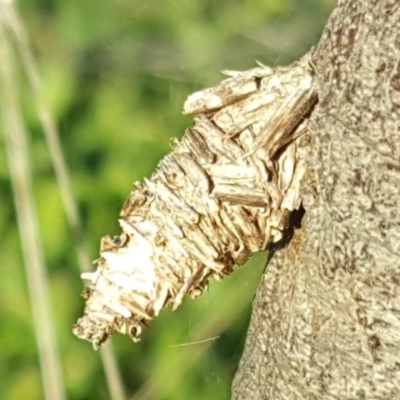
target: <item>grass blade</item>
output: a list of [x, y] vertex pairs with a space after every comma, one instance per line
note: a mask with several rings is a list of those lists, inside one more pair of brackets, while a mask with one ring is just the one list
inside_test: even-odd
[[18, 93], [13, 66], [13, 57], [6, 31], [6, 18], [8, 11], [7, 4], [0, 2], [0, 69], [1, 107], [7, 155], [14, 195], [19, 231], [31, 302], [43, 383], [45, 398], [49, 400], [64, 400], [65, 396], [60, 363], [52, 322], [47, 283], [46, 270], [36, 215], [31, 181], [27, 138], [27, 134], [20, 111]]

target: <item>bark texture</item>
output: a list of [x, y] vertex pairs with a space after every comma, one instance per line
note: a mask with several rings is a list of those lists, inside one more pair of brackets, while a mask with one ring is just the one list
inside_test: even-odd
[[400, 195], [400, 147], [399, 132], [400, 110], [400, 4], [398, 0], [345, 0], [339, 2], [329, 21], [319, 44], [312, 52], [319, 103], [311, 117], [314, 131], [309, 144], [308, 167], [301, 189], [305, 215], [300, 229], [296, 230], [290, 243], [273, 257], [256, 295], [251, 323], [242, 359], [233, 384], [233, 399], [274, 399], [400, 399]]

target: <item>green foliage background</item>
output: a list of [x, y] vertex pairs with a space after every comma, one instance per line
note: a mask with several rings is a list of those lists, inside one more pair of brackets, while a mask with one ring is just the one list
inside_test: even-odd
[[[196, 90], [217, 83], [221, 78], [220, 69], [251, 69], [256, 59], [268, 65], [287, 64], [305, 53], [318, 40], [335, 1], [331, 0], [116, 0], [112, 1], [96, 0], [22, 0], [17, 4], [29, 33], [42, 78], [45, 97], [57, 121], [84, 227], [86, 244], [93, 258], [97, 257], [100, 237], [118, 233], [117, 215], [134, 182], [150, 176], [160, 158], [170, 150], [170, 137], [181, 135], [192, 120], [181, 115], [182, 105], [187, 95]], [[174, 400], [229, 399], [230, 385], [240, 357], [250, 316], [251, 301], [264, 268], [265, 255], [255, 255], [250, 263], [219, 284], [212, 283], [209, 292], [196, 301], [186, 300], [181, 308], [172, 314], [168, 309], [144, 332], [142, 342], [134, 344], [124, 337], [115, 337], [113, 341], [128, 398]], [[20, 74], [24, 113], [30, 136], [30, 149], [36, 205], [46, 257], [54, 320], [68, 398], [76, 400], [109, 399], [99, 356], [90, 345], [73, 337], [70, 328], [82, 312], [84, 302], [80, 295], [82, 286], [74, 250], [74, 241], [68, 228], [48, 152], [26, 79]], [[13, 202], [13, 198], [3, 139], [0, 134], [0, 398], [14, 400], [39, 400], [43, 398], [35, 338]], [[215, 340], [183, 347], [173, 346], [216, 336]]]

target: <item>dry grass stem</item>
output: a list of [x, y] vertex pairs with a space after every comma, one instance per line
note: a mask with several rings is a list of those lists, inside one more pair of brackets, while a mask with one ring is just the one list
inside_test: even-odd
[[56, 124], [43, 96], [39, 74], [30, 48], [28, 37], [20, 18], [17, 13], [13, 5], [11, 3], [7, 17], [8, 26], [14, 35], [17, 51], [19, 52], [23, 67], [31, 87], [39, 119], [41, 123], [51, 158], [68, 222], [70, 226], [75, 243], [80, 267], [82, 272], [87, 271], [91, 268], [91, 260], [85, 248], [83, 240], [82, 228], [77, 205], [73, 194], [71, 182], [63, 153], [59, 139], [59, 135]]
[[[34, 101], [50, 153], [68, 222], [70, 226], [75, 243], [79, 266], [82, 272], [88, 271], [91, 267], [90, 259], [84, 244], [81, 223], [77, 205], [73, 193], [67, 166], [65, 160], [59, 139], [59, 136], [56, 124], [43, 96], [39, 74], [31, 51], [27, 34], [19, 16], [12, 1], [8, 1], [3, 6], [4, 11], [3, 18], [4, 22], [13, 34], [18, 51], [25, 71], [33, 93]], [[110, 344], [103, 349], [101, 355], [111, 399], [114, 400], [125, 400], [125, 396], [121, 377], [118, 369], [115, 355]]]
[[143, 324], [157, 316], [164, 307], [170, 305], [176, 310], [186, 294], [196, 298], [206, 288], [211, 277], [218, 280], [231, 273], [234, 265], [243, 265], [252, 253], [265, 249], [267, 245], [280, 240], [287, 225], [290, 213], [300, 207], [299, 185], [305, 170], [305, 155], [298, 144], [299, 138], [307, 133], [307, 116], [317, 100], [308, 61], [305, 57], [299, 62], [288, 67], [275, 68], [259, 67], [246, 72], [227, 71], [229, 78], [214, 87], [192, 94], [185, 103], [184, 114], [195, 114], [194, 126], [188, 129], [181, 141], [176, 140], [176, 146], [172, 153], [164, 158], [151, 178], [136, 184], [121, 212], [120, 224], [123, 232], [119, 237], [106, 237], [102, 239], [97, 271], [81, 276], [92, 284], [84, 293], [86, 301], [85, 314], [74, 327], [74, 334], [91, 341], [96, 350], [115, 332], [127, 334], [134, 340], [138, 340]]
[[40, 362], [45, 398], [49, 400], [64, 400], [65, 396], [60, 363], [52, 322], [47, 283], [46, 270], [36, 215], [30, 171], [27, 134], [22, 118], [18, 96], [18, 89], [15, 85], [17, 81], [14, 72], [13, 57], [6, 29], [7, 25], [8, 4], [0, 3], [0, 67], [1, 107], [6, 147], [19, 229], [31, 303]]

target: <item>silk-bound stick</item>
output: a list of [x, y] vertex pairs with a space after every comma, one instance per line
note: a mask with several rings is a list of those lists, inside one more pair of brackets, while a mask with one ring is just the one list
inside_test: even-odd
[[263, 66], [244, 72], [224, 71], [229, 77], [216, 86], [190, 95], [184, 106], [184, 113], [195, 115], [194, 122], [180, 141], [176, 140], [174, 150], [161, 161], [151, 178], [135, 185], [123, 207], [120, 216], [121, 235], [113, 238], [107, 236], [102, 239], [96, 271], [81, 276], [91, 282], [83, 295], [86, 301], [84, 315], [73, 328], [74, 334], [93, 343], [97, 350], [116, 331], [128, 335], [136, 342], [139, 338], [143, 324], [156, 317], [165, 306], [179, 307], [185, 295], [196, 297], [207, 287], [210, 277], [219, 280], [231, 273], [234, 265], [243, 265], [252, 253], [263, 250], [270, 244], [280, 240], [287, 225], [290, 213], [300, 207], [299, 186], [305, 170], [306, 153], [299, 142], [310, 133], [307, 117], [317, 100], [313, 84], [312, 70], [307, 56], [289, 67], [270, 68]]

